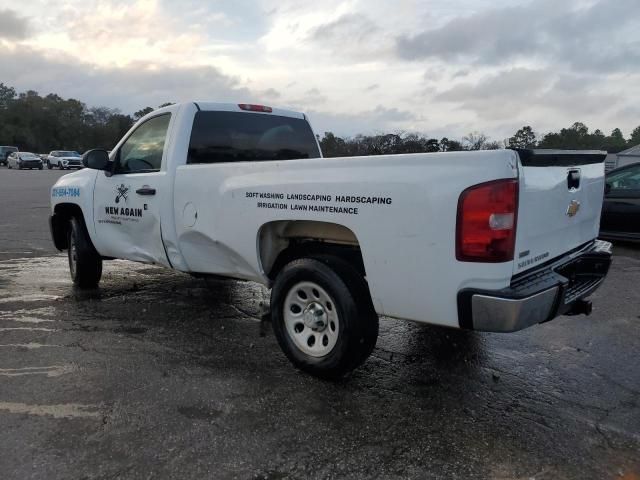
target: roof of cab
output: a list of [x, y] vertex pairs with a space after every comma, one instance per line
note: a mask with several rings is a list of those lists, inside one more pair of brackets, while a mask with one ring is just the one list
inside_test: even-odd
[[224, 111], [248, 113], [255, 113], [267, 115], [273, 115], [284, 116], [302, 119], [307, 119], [303, 113], [284, 109], [274, 108], [272, 106], [272, 112], [267, 113], [265, 112], [249, 112], [241, 109], [237, 103], [226, 103], [204, 102], [197, 101], [199, 102], [193, 102], [200, 110], [207, 111]]

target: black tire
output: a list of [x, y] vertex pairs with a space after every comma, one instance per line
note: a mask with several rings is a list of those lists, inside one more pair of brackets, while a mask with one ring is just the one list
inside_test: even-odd
[[43, 166], [41, 164], [38, 168], [39, 170], [43, 170]]
[[[318, 255], [312, 257], [295, 260], [285, 265], [276, 278], [271, 294], [271, 308], [272, 324], [275, 335], [284, 353], [297, 368], [318, 377], [326, 379], [338, 379], [362, 364], [374, 349], [378, 334], [378, 317], [373, 307], [367, 285], [363, 277], [348, 263], [336, 257], [328, 255]], [[285, 321], [285, 312], [287, 297], [298, 284], [310, 282], [319, 286], [330, 296], [339, 320], [335, 344], [327, 354], [319, 357], [310, 355], [297, 345], [288, 331]]]
[[50, 162], [47, 160], [47, 167], [50, 171], [53, 168]]
[[78, 287], [84, 289], [91, 289], [96, 288], [101, 278], [102, 270], [102, 259], [93, 246], [89, 238], [82, 220], [72, 217], [70, 221], [70, 226], [68, 234], [68, 257], [71, 276], [73, 283]]

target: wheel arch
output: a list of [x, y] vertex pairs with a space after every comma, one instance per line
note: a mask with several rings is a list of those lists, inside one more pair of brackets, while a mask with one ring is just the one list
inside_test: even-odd
[[334, 255], [346, 261], [354, 267], [362, 276], [366, 276], [363, 258], [359, 241], [354, 232], [344, 225], [328, 222], [309, 220], [284, 220], [269, 222], [260, 227], [257, 238], [257, 248], [260, 265], [262, 270], [269, 279], [273, 281], [282, 268], [291, 261], [300, 258], [324, 254]]
[[82, 225], [89, 240], [93, 247], [82, 209], [78, 204], [70, 203], [60, 203], [54, 206], [54, 212], [50, 219], [50, 227], [53, 240], [55, 247], [61, 251], [68, 248], [68, 235], [70, 227], [70, 220], [73, 216], [78, 219]]

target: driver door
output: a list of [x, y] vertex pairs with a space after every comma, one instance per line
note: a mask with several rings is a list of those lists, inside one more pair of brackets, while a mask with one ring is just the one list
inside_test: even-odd
[[112, 155], [113, 166], [111, 172], [99, 172], [96, 179], [94, 194], [94, 219], [96, 234], [96, 248], [104, 256], [169, 266], [161, 235], [160, 218], [160, 196], [168, 192], [166, 172], [161, 171], [171, 114], [163, 114], [151, 118], [138, 126]]

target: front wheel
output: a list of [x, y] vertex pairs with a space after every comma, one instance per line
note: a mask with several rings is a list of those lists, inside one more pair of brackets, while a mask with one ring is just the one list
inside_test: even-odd
[[74, 217], [70, 221], [70, 226], [68, 236], [68, 257], [71, 277], [74, 284], [80, 288], [89, 289], [97, 287], [101, 277], [102, 271], [102, 260], [90, 241], [84, 225], [81, 221]]
[[378, 318], [373, 308], [367, 285], [363, 278], [351, 265], [334, 256], [319, 256], [295, 260], [286, 265], [276, 279], [271, 296], [272, 325], [278, 341], [285, 354], [296, 367], [318, 377], [332, 379], [339, 378], [361, 365], [371, 353], [376, 343], [378, 332]]
[[53, 168], [50, 162], [47, 160], [47, 167], [50, 171]]

